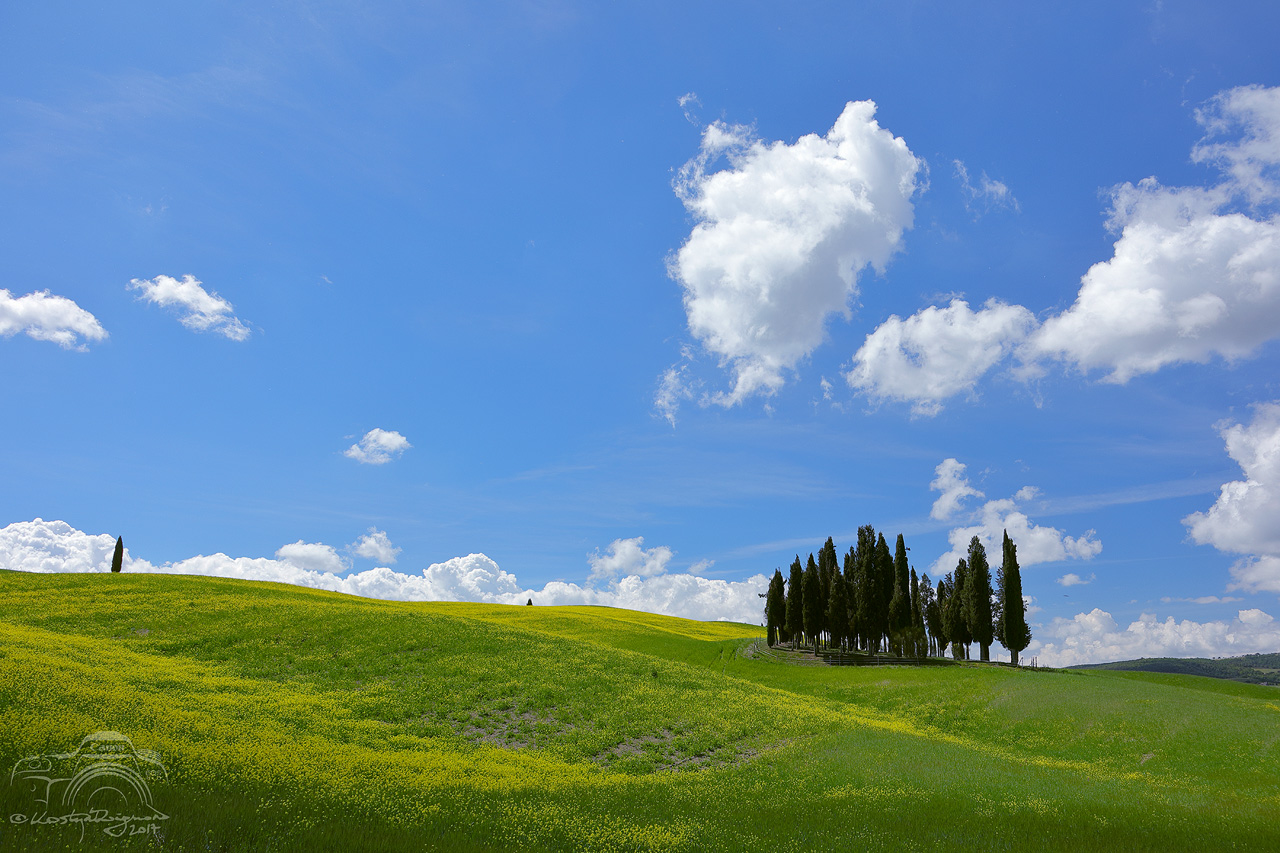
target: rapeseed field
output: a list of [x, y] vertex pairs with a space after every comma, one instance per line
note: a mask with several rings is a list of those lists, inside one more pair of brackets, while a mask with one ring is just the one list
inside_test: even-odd
[[[5, 784], [0, 849], [786, 851], [847, 850], [1280, 850], [1280, 689], [1173, 676], [1017, 670], [985, 666], [850, 668], [792, 666], [758, 653], [762, 630], [756, 626], [694, 622], [620, 610], [376, 601], [266, 583], [161, 575], [46, 575], [0, 572], [0, 754]], [[9, 773], [28, 757], [71, 754], [90, 733], [120, 732], [140, 751], [153, 750], [165, 772], [148, 786], [158, 817], [148, 822], [40, 824], [31, 791]]]

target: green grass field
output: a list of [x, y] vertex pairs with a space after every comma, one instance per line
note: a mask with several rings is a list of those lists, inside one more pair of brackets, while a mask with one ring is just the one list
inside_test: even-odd
[[46, 575], [0, 572], [0, 747], [6, 816], [30, 812], [30, 792], [9, 782], [9, 769], [25, 756], [70, 751], [91, 731], [115, 730], [162, 757], [169, 780], [153, 787], [161, 835], [112, 839], [97, 827], [38, 826], [6, 819], [0, 827], [0, 849], [347, 850], [1270, 850], [1280, 849], [1280, 689], [1187, 676], [1097, 671], [1033, 671], [994, 667], [800, 667], [751, 653], [762, 629], [738, 624], [701, 623], [618, 610], [375, 601], [271, 584], [160, 575]]

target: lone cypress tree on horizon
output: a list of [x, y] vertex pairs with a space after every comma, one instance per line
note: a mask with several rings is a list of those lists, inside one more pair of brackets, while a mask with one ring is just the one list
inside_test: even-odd
[[1017, 666], [1019, 653], [1029, 645], [1031, 638], [1031, 633], [1025, 618], [1026, 605], [1022, 595], [1022, 586], [1016, 554], [1016, 546], [1009, 537], [1006, 529], [1003, 540], [1003, 560], [998, 574], [999, 592], [1002, 614], [1002, 634], [1001, 641], [1010, 652], [1012, 665]]
[[123, 554], [124, 551], [123, 546], [122, 537], [118, 537], [114, 550], [111, 567], [111, 572], [118, 573], [122, 572]]

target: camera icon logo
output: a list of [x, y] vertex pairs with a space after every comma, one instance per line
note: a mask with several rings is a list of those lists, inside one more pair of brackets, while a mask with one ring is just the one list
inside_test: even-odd
[[29, 756], [17, 762], [10, 774], [10, 784], [26, 788], [38, 813], [10, 815], [10, 823], [41, 825], [81, 825], [82, 834], [86, 824], [106, 823], [104, 831], [111, 836], [157, 832], [157, 821], [168, 818], [155, 807], [151, 784], [166, 782], [169, 773], [154, 750], [136, 749], [128, 737], [115, 731], [99, 731], [86, 736], [73, 752]]

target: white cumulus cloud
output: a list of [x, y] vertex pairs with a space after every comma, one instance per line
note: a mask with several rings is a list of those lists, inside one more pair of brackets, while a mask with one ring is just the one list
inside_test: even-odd
[[1225, 442], [1228, 455], [1241, 466], [1245, 479], [1223, 484], [1218, 499], [1206, 512], [1196, 512], [1183, 519], [1193, 540], [1200, 544], [1209, 544], [1222, 551], [1249, 555], [1232, 566], [1233, 589], [1280, 592], [1280, 435], [1280, 401], [1256, 405], [1250, 424], [1220, 424], [1219, 430]]
[[[714, 398], [723, 405], [733, 405], [756, 393], [771, 394], [784, 384], [784, 375], [823, 342], [825, 321], [832, 315], [849, 316], [849, 301], [857, 292], [857, 276], [867, 265], [882, 271], [914, 220], [911, 199], [918, 189], [916, 177], [922, 164], [901, 140], [874, 121], [876, 106], [872, 101], [849, 102], [826, 135], [808, 134], [793, 143], [760, 141], [745, 127], [715, 122], [704, 129], [700, 153], [681, 170], [674, 188], [695, 221], [693, 231], [669, 263], [672, 276], [681, 284], [690, 332], [734, 374], [733, 389]], [[723, 155], [728, 167], [712, 172], [708, 167]]]
[[936, 478], [930, 483], [930, 489], [941, 492], [940, 496], [935, 501], [931, 510], [931, 517], [938, 520], [948, 520], [961, 509], [964, 499], [968, 497], [984, 497], [983, 493], [972, 487], [964, 473], [967, 466], [954, 458], [946, 458], [935, 469]]
[[1057, 583], [1065, 587], [1081, 585], [1087, 585], [1096, 579], [1096, 575], [1091, 574], [1088, 578], [1083, 578], [1079, 575], [1075, 573], [1068, 573], [1057, 579]]
[[412, 446], [405, 437], [396, 431], [390, 431], [374, 428], [368, 432], [357, 442], [344, 451], [344, 455], [364, 464], [380, 465], [391, 461], [393, 457], [397, 457]]
[[350, 546], [350, 550], [357, 556], [384, 564], [394, 563], [402, 549], [395, 547], [391, 542], [386, 532], [379, 530], [375, 527], [371, 527], [368, 532]]
[[1280, 647], [1280, 626], [1271, 615], [1257, 609], [1240, 610], [1235, 620], [1227, 621], [1196, 622], [1189, 620], [1177, 621], [1171, 616], [1161, 621], [1153, 614], [1145, 613], [1122, 630], [1109, 612], [1096, 608], [1088, 613], [1080, 613], [1070, 619], [1056, 618], [1042, 630], [1024, 655], [1036, 655], [1042, 665], [1059, 666], [1137, 659], [1144, 657], [1202, 657], [1229, 656], [1274, 651]]
[[1221, 167], [1225, 180], [1208, 188], [1164, 187], [1153, 177], [1115, 188], [1109, 226], [1120, 234], [1111, 259], [1094, 265], [1085, 275], [1075, 303], [1060, 315], [1049, 318], [1027, 344], [1029, 357], [1057, 357], [1085, 369], [1107, 369], [1106, 381], [1118, 383], [1176, 362], [1205, 363], [1216, 355], [1233, 361], [1250, 355], [1264, 342], [1280, 335], [1280, 218], [1233, 209], [1237, 198], [1257, 204], [1280, 197], [1280, 90], [1251, 86], [1223, 92], [1196, 116], [1215, 142], [1204, 141], [1193, 150], [1194, 158]]
[[[759, 574], [742, 581], [713, 580], [689, 573], [667, 574], [665, 568], [672, 552], [666, 547], [643, 549], [641, 537], [631, 540], [616, 540], [602, 557], [597, 553], [588, 557], [614, 561], [604, 575], [594, 576], [585, 584], [552, 580], [540, 589], [524, 588], [514, 574], [504, 571], [487, 555], [474, 553], [430, 565], [419, 574], [409, 574], [382, 567], [340, 575], [328, 569], [342, 560], [327, 545], [299, 542], [281, 547], [275, 558], [231, 557], [222, 553], [197, 556], [157, 566], [126, 554], [123, 571], [196, 575], [279, 582], [373, 598], [419, 601], [471, 601], [520, 605], [531, 599], [538, 605], [595, 605], [631, 609], [700, 620], [727, 620], [759, 625], [763, 606], [757, 595], [767, 589], [768, 578]], [[38, 572], [108, 572], [116, 538], [105, 534], [87, 534], [62, 521], [33, 520], [0, 528], [0, 568]], [[655, 572], [647, 575], [625, 572]]]
[[990, 299], [975, 313], [964, 300], [954, 298], [946, 309], [930, 306], [904, 320], [894, 314], [872, 332], [854, 356], [853, 367], [844, 375], [848, 384], [874, 398], [911, 402], [914, 415], [936, 415], [945, 399], [972, 390], [979, 378], [1010, 353], [1035, 325], [1035, 318], [1027, 308]]
[[999, 562], [1004, 531], [1017, 546], [1019, 565], [1024, 568], [1037, 564], [1076, 559], [1088, 560], [1100, 553], [1102, 546], [1092, 529], [1074, 538], [1056, 528], [1037, 524], [1018, 508], [1019, 501], [1030, 499], [1037, 491], [1026, 486], [1012, 498], [988, 501], [972, 515], [974, 523], [952, 529], [947, 536], [951, 549], [936, 560], [929, 571], [940, 575], [954, 569], [960, 559], [967, 559], [968, 547], [972, 537], [978, 536], [987, 552], [988, 560], [993, 566]]
[[588, 562], [591, 567], [590, 580], [614, 580], [628, 576], [650, 577], [664, 573], [673, 555], [671, 549], [665, 546], [658, 546], [647, 550], [643, 548], [643, 536], [634, 538], [613, 540], [603, 555], [597, 550], [588, 556]]
[[52, 295], [48, 290], [31, 293], [14, 299], [9, 289], [0, 289], [0, 336], [7, 337], [22, 333], [36, 340], [52, 342], [66, 349], [86, 350], [86, 342], [103, 340], [109, 336], [95, 316], [67, 297]]
[[[1223, 92], [1196, 114], [1207, 135], [1192, 151], [1194, 159], [1221, 169], [1220, 182], [1206, 187], [1166, 187], [1152, 177], [1113, 188], [1107, 227], [1117, 234], [1111, 258], [1093, 265], [1083, 276], [1073, 305], [1039, 323], [1027, 308], [990, 301], [977, 313], [955, 299], [948, 308], [929, 307], [904, 321], [895, 315], [869, 335], [846, 376], [851, 385], [875, 398], [911, 402], [915, 414], [935, 414], [948, 397], [971, 390], [979, 379], [1011, 354], [1020, 362], [1013, 372], [1024, 379], [1042, 374], [1049, 360], [1083, 371], [1103, 370], [1103, 381], [1120, 384], [1176, 363], [1206, 363], [1217, 356], [1231, 362], [1253, 355], [1263, 343], [1280, 337], [1280, 218], [1273, 213], [1280, 194], [1280, 88], [1249, 86]], [[961, 163], [956, 172], [968, 186], [972, 199], [1004, 197], [994, 183], [986, 189], [973, 188]]]
[[212, 331], [235, 341], [243, 341], [249, 337], [250, 329], [234, 313], [232, 304], [217, 294], [207, 292], [200, 281], [191, 275], [184, 275], [181, 280], [165, 275], [159, 275], [152, 279], [132, 279], [127, 288], [140, 291], [140, 298], [166, 308], [173, 308], [179, 311], [179, 321], [188, 328], [197, 331]]
[[351, 568], [332, 547], [321, 543], [308, 543], [298, 540], [297, 542], [285, 545], [278, 549], [275, 555], [278, 559], [309, 571], [338, 574]]

